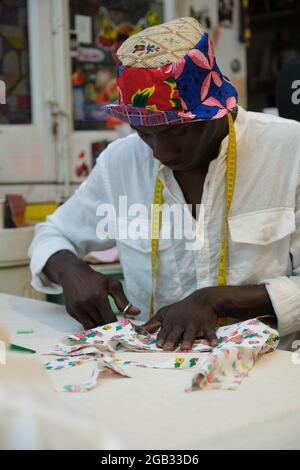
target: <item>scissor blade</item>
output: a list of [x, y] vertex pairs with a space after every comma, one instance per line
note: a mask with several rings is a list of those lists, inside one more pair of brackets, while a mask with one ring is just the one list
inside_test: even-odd
[[140, 326], [133, 324], [133, 326], [136, 332], [137, 333], [144, 336], [148, 337], [152, 336], [148, 333], [149, 332]]
[[[142, 327], [131, 322], [130, 322], [136, 333], [144, 336], [149, 338], [150, 337], [152, 336], [148, 333], [148, 331], [143, 328]], [[123, 318], [127, 318], [126, 315], [125, 316], [123, 312], [118, 312], [117, 315], [121, 316]]]

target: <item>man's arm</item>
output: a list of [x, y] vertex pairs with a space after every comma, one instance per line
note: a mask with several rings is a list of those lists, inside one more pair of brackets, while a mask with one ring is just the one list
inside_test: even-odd
[[219, 318], [229, 316], [243, 321], [258, 315], [269, 315], [275, 318], [277, 318], [271, 301], [267, 291], [265, 285], [259, 285], [226, 286], [213, 287], [207, 288], [214, 300], [214, 308]]
[[[272, 303], [277, 318], [280, 337], [300, 332], [300, 169], [298, 172], [298, 182], [295, 200], [295, 221], [296, 231], [291, 235], [290, 242], [290, 252], [292, 267], [292, 272], [290, 276], [280, 276], [275, 278], [263, 280]], [[299, 146], [298, 154], [300, 154], [300, 144]]]
[[[114, 238], [103, 233], [96, 233], [98, 219], [96, 213], [99, 204], [112, 204], [110, 195], [112, 190], [105, 165], [105, 154], [109, 158], [109, 147], [102, 154], [92, 172], [85, 182], [77, 189], [76, 193], [51, 216], [47, 218], [46, 222], [36, 227], [36, 234], [29, 250], [33, 279], [32, 284], [34, 288], [46, 293], [57, 293], [64, 292], [65, 302], [68, 313], [82, 323], [86, 329], [91, 328], [104, 323], [108, 323], [116, 319], [109, 304], [108, 295], [113, 297], [119, 309], [123, 310], [128, 303], [120, 282], [96, 272], [81, 259], [88, 251], [108, 249], [115, 245]], [[132, 307], [128, 313], [134, 314], [140, 313], [138, 309]]]
[[[80, 259], [72, 252], [65, 250], [61, 250], [51, 256], [48, 260], [43, 270], [49, 279], [62, 286], [64, 294], [66, 309], [70, 315], [81, 323], [85, 329], [90, 329], [102, 324], [110, 323], [116, 321], [116, 318], [109, 303], [108, 296], [112, 296], [118, 308], [122, 311], [129, 302], [124, 293], [122, 285], [119, 281], [96, 272], [86, 263]], [[139, 313], [139, 309], [132, 306], [129, 310], [130, 314], [135, 315]]]
[[181, 339], [182, 341], [182, 350], [188, 350], [192, 349], [193, 342], [199, 336], [203, 336], [209, 339], [212, 346], [216, 346], [218, 343], [217, 337], [214, 329], [218, 318], [229, 316], [241, 321], [258, 316], [267, 315], [271, 315], [275, 318], [275, 313], [268, 294], [264, 285], [245, 285], [243, 286], [219, 286], [203, 288], [196, 291], [184, 299], [180, 301], [162, 308], [156, 313], [155, 317], [143, 326], [150, 332], [153, 332], [160, 328], [157, 338], [157, 345], [167, 351], [175, 349]]
[[35, 236], [29, 248], [29, 256], [31, 259], [30, 267], [32, 272], [32, 284], [35, 289], [45, 293], [62, 293], [62, 288], [55, 281], [53, 272], [50, 280], [43, 270], [49, 258], [59, 251], [66, 250], [81, 258], [89, 251], [98, 250], [104, 250], [110, 248], [115, 245], [115, 241], [113, 237], [110, 238], [104, 234], [101, 237], [96, 235], [96, 227], [98, 220], [96, 213], [97, 208], [100, 203], [111, 204], [109, 188], [109, 183], [106, 175], [107, 171], [105, 161], [105, 152], [109, 154], [109, 150], [103, 152], [96, 165], [91, 173], [85, 182], [81, 184], [72, 197], [71, 197], [50, 216], [48, 216], [46, 222], [37, 225], [35, 231]]

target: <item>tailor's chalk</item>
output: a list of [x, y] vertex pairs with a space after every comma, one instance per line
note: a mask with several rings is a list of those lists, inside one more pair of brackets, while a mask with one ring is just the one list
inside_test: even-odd
[[22, 352], [32, 353], [36, 353], [36, 351], [31, 349], [27, 348], [14, 344], [10, 344], [9, 349], [12, 350]]
[[35, 331], [31, 328], [19, 328], [21, 329], [17, 329], [16, 333], [19, 334], [30, 334], [34, 332]]

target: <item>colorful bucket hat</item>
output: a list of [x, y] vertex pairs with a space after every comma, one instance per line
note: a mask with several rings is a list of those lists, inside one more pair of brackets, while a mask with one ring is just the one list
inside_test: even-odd
[[195, 18], [181, 18], [170, 22], [146, 29], [128, 38], [117, 51], [117, 82], [119, 93], [119, 103], [105, 106], [107, 114], [133, 125], [153, 126], [157, 125], [184, 123], [194, 121], [218, 119], [226, 115], [237, 106], [237, 91], [230, 81], [222, 74], [216, 63], [212, 45], [208, 35]]

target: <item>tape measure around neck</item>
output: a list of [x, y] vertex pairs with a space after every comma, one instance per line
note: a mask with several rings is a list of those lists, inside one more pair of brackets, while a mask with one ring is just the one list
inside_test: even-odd
[[218, 272], [218, 285], [222, 286], [226, 285], [227, 252], [228, 226], [228, 218], [232, 201], [235, 183], [236, 171], [236, 138], [234, 125], [232, 115], [228, 112], [229, 136], [227, 155], [226, 185], [226, 197], [225, 212], [223, 234], [222, 242], [219, 261]]
[[[236, 137], [233, 119], [231, 113], [228, 113], [227, 117], [228, 119], [229, 135], [226, 164], [226, 197], [224, 223], [222, 242], [220, 253], [218, 269], [218, 286], [222, 286], [226, 285], [227, 253], [228, 225], [228, 218], [234, 191], [236, 172], [236, 158], [237, 154], [236, 145]], [[154, 195], [154, 202], [152, 212], [151, 245], [152, 250], [151, 257], [152, 281], [152, 289], [150, 305], [150, 318], [153, 318], [154, 314], [154, 299], [155, 283], [157, 271], [159, 237], [161, 225], [161, 208], [163, 201], [163, 182], [157, 177], [156, 179]], [[217, 325], [224, 324], [224, 321], [219, 321]]]
[[[233, 119], [231, 114], [228, 113], [229, 136], [226, 165], [227, 166], [226, 173], [226, 197], [224, 221], [223, 235], [220, 253], [218, 271], [218, 286], [226, 286], [227, 282], [227, 268], [228, 264], [227, 259], [228, 251], [227, 247], [228, 237], [228, 219], [234, 190], [236, 174], [236, 160], [237, 156], [236, 143], [236, 137]], [[222, 317], [217, 320], [217, 326], [223, 326], [228, 324], [228, 318]]]
[[154, 199], [152, 211], [151, 232], [151, 258], [152, 280], [152, 289], [150, 305], [150, 318], [152, 318], [154, 314], [154, 300], [155, 282], [157, 271], [158, 246], [159, 242], [159, 238], [161, 222], [161, 208], [163, 200], [163, 184], [161, 180], [157, 176], [155, 186]]

